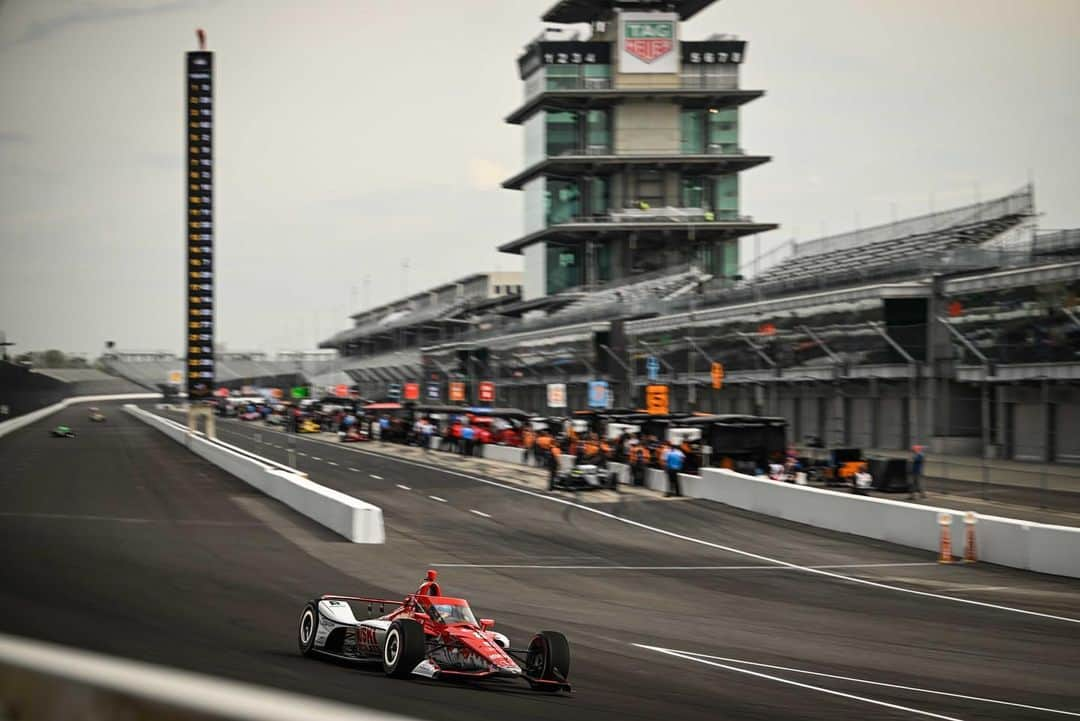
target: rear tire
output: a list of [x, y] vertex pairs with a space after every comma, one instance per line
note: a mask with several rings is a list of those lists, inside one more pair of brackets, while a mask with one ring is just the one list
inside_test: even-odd
[[384, 672], [390, 677], [401, 678], [408, 677], [411, 672], [425, 657], [425, 636], [422, 625], [417, 621], [406, 619], [400, 619], [393, 622], [388, 629], [384, 643], [382, 656]]
[[[526, 672], [529, 677], [545, 681], [556, 681], [564, 684], [568, 679], [570, 668], [570, 651], [568, 641], [562, 633], [554, 631], [539, 631], [530, 643], [526, 659]], [[536, 684], [535, 689], [551, 692], [559, 691], [561, 687], [554, 684]]]
[[316, 603], [312, 601], [306, 604], [300, 615], [298, 626], [298, 647], [301, 654], [305, 656], [312, 656], [315, 652], [314, 645], [319, 623], [319, 614]]

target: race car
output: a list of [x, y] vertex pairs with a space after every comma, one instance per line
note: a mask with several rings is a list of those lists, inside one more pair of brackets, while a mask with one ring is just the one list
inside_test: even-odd
[[58, 425], [49, 432], [52, 437], [57, 437], [76, 438], [76, 433], [71, 428], [65, 425]]
[[95, 407], [91, 407], [89, 410], [89, 420], [93, 422], [104, 422], [106, 419], [105, 415], [101, 412], [99, 408]]
[[239, 415], [239, 419], [242, 421], [256, 421], [262, 419], [262, 414], [255, 410], [250, 410], [252, 411], [247, 411]]
[[618, 482], [616, 473], [598, 465], [590, 464], [580, 464], [572, 467], [569, 472], [561, 472], [549, 481], [549, 490], [561, 489], [568, 490], [581, 490], [606, 489], [618, 491]]
[[339, 431], [338, 435], [341, 442], [364, 442], [370, 440], [369, 434], [367, 430], [359, 428], [358, 426], [354, 425], [349, 428], [348, 431]]
[[298, 428], [298, 433], [317, 433], [321, 432], [321, 428], [318, 422], [309, 418], [301, 421]]
[[[432, 679], [523, 679], [535, 690], [548, 692], [569, 691], [570, 648], [565, 636], [557, 631], [539, 631], [525, 649], [514, 649], [505, 635], [492, 631], [494, 620], [475, 618], [466, 600], [442, 595], [436, 571], [428, 570], [426, 578], [415, 593], [409, 594], [401, 601], [337, 595], [324, 595], [307, 603], [299, 614], [298, 647], [303, 656], [322, 656], [381, 665], [387, 676], [402, 678], [414, 676]], [[373, 616], [373, 606], [379, 606], [379, 615], [357, 621], [353, 604], [366, 604], [367, 616]]]

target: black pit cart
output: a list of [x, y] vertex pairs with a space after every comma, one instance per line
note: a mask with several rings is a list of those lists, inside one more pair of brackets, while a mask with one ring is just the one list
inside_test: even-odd
[[549, 490], [557, 489], [578, 491], [585, 490], [607, 489], [618, 492], [618, 482], [616, 472], [607, 468], [593, 464], [579, 464], [574, 466], [567, 472], [560, 472], [549, 483]]

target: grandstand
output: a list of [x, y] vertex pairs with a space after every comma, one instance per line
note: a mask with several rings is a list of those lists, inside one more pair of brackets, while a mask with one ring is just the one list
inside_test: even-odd
[[[306, 354], [286, 353], [273, 360], [261, 352], [231, 352], [216, 354], [216, 381], [220, 387], [235, 389], [246, 385], [282, 387], [298, 384], [326, 369], [332, 361], [323, 354]], [[119, 351], [106, 354], [102, 359], [103, 368], [110, 373], [152, 391], [158, 391], [174, 377], [182, 377], [183, 359], [172, 353]]]
[[[638, 406], [646, 382], [669, 385], [672, 409], [781, 415], [789, 419], [794, 437], [883, 449], [903, 449], [915, 442], [975, 455], [983, 451], [1018, 460], [1080, 461], [1080, 447], [1054, 429], [1080, 419], [1080, 258], [1080, 231], [1034, 229], [1034, 191], [1030, 186], [996, 199], [860, 231], [795, 243], [756, 277], [742, 280], [715, 277], [691, 266], [551, 294], [541, 301], [503, 304], [474, 312], [467, 327], [418, 347], [419, 329], [372, 338], [370, 326], [354, 328], [351, 343], [378, 347], [378, 353], [341, 359], [343, 369], [376, 397], [390, 383], [413, 381], [464, 381], [472, 393], [479, 379], [495, 382], [499, 403], [543, 412], [548, 383], [566, 383], [570, 408], [585, 408], [589, 380], [608, 380], [619, 406]], [[725, 367], [723, 390], [711, 388], [711, 363]], [[655, 381], [648, 379], [647, 358], [656, 358], [661, 369]], [[990, 430], [986, 439], [980, 437], [984, 422]]]

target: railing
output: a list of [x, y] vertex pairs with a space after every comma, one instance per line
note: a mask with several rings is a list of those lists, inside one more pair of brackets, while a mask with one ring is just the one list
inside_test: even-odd
[[701, 147], [688, 150], [681, 146], [676, 148], [669, 147], [661, 148], [613, 148], [609, 145], [602, 145], [598, 144], [575, 148], [567, 148], [554, 153], [548, 150], [545, 157], [550, 158], [588, 157], [597, 156], [696, 156], [707, 155], [730, 156], [743, 156], [747, 154], [745, 150], [734, 143], [713, 143]]
[[600, 224], [630, 222], [670, 222], [674, 223], [701, 222], [730, 222], [753, 223], [753, 217], [749, 215], [740, 215], [734, 212], [724, 210], [712, 211], [702, 208], [693, 208], [666, 206], [647, 209], [632, 208], [612, 209], [605, 213], [583, 216], [571, 216], [561, 219], [547, 218], [548, 227], [572, 224]]

